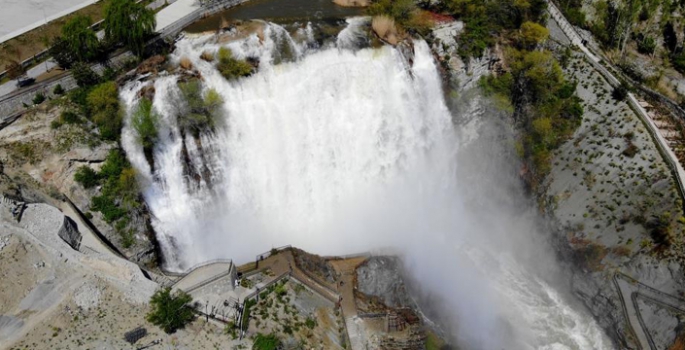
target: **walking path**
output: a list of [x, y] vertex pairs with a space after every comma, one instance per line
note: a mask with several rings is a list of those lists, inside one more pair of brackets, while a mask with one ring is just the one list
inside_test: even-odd
[[624, 312], [634, 334], [638, 340], [642, 349], [658, 350], [641, 315], [638, 304], [638, 298], [641, 298], [657, 305], [685, 315], [685, 301], [675, 296], [660, 291], [644, 284], [622, 273], [615, 273], [613, 280], [617, 288], [623, 307]]
[[[676, 183], [681, 196], [685, 201], [685, 170], [670, 147], [668, 142], [664, 137], [655, 123], [648, 115], [645, 109], [642, 107], [633, 93], [629, 92], [627, 96], [628, 102], [635, 111], [638, 116], [648, 128], [663, 158], [669, 165], [674, 174]], [[587, 56], [588, 60], [603, 77], [614, 87], [621, 85], [621, 81], [608, 71], [602, 64], [600, 58], [591, 52], [583, 42], [580, 36], [552, 1], [548, 1], [548, 10], [551, 16], [570, 40], [575, 45]], [[605, 61], [604, 64], [609, 64]]]
[[[658, 350], [642, 318], [638, 305], [638, 298], [642, 298], [662, 307], [685, 314], [685, 301], [677, 297], [670, 295], [648, 286], [622, 273], [616, 273], [613, 278], [614, 283], [618, 291], [624, 313], [628, 322], [629, 327], [643, 350], [649, 349]], [[634, 94], [629, 92], [627, 97], [630, 105], [648, 128], [662, 156], [672, 169], [681, 197], [685, 198], [685, 187], [682, 182], [685, 177], [685, 171], [673, 151], [655, 123], [638, 101]], [[548, 0], [548, 7], [549, 13], [572, 43], [578, 47], [586, 56], [595, 69], [614, 87], [623, 84], [602, 65], [600, 58], [594, 54], [587, 48], [582, 39], [554, 3]]]

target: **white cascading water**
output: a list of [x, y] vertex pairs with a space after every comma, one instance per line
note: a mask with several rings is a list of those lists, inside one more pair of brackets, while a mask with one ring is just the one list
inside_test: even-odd
[[[287, 243], [321, 255], [344, 254], [389, 248], [403, 255], [408, 267], [418, 282], [443, 303], [439, 307], [456, 321], [452, 333], [468, 349], [607, 349], [612, 347], [592, 318], [568, 305], [556, 290], [519, 264], [512, 246], [532, 245], [529, 234], [512, 238], [515, 224], [479, 219], [457, 178], [459, 141], [443, 96], [439, 74], [426, 42], [414, 42], [415, 57], [411, 66], [398, 50], [391, 47], [357, 49], [358, 33], [343, 30], [336, 43], [323, 48], [314, 48], [310, 25], [292, 36], [280, 26], [265, 23], [262, 39], [257, 34], [226, 44], [238, 58], [260, 57], [260, 70], [251, 77], [229, 82], [219, 74], [213, 64], [198, 58], [203, 51], [215, 52], [219, 47], [209, 36], [181, 39], [171, 59], [190, 58], [203, 77], [203, 87], [217, 90], [224, 99], [224, 119], [213, 133], [201, 134], [199, 144], [186, 134], [186, 146], [191, 165], [203, 178], [199, 181], [184, 177], [181, 133], [175, 123], [181, 99], [176, 76], [158, 77], [153, 83], [156, 91], [153, 105], [160, 117], [159, 140], [154, 149], [154, 174], [127, 121], [121, 140], [132, 164], [137, 169], [147, 202], [154, 216], [153, 223], [169, 268], [181, 269], [214, 258], [232, 258], [239, 262], [251, 261], [256, 254]], [[123, 88], [122, 99], [130, 110], [135, 107], [138, 91], [147, 83], [134, 82]], [[348, 21], [350, 27], [368, 23], [359, 19]], [[288, 50], [290, 59], [279, 54]]]

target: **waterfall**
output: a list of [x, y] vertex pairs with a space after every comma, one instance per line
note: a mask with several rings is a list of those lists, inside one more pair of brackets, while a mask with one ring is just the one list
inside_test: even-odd
[[[440, 307], [455, 320], [453, 334], [470, 349], [604, 349], [610, 347], [596, 323], [581, 310], [574, 308], [549, 284], [524, 267], [511, 246], [535, 245], [530, 236], [517, 229], [493, 207], [491, 220], [482, 220], [464, 186], [458, 180], [460, 141], [443, 97], [442, 82], [427, 43], [415, 40], [413, 60], [408, 60], [394, 47], [356, 48], [359, 29], [369, 20], [353, 18], [332, 44], [313, 45], [310, 25], [301, 31], [297, 41], [281, 26], [265, 23], [263, 33], [219, 45], [209, 36], [189, 37], [178, 42], [171, 61], [189, 58], [202, 77], [203, 88], [217, 90], [223, 98], [223, 116], [214, 131], [195, 136], [179, 131], [177, 119], [184, 106], [177, 84], [179, 75], [167, 75], [148, 82], [133, 82], [122, 88], [122, 99], [131, 111], [135, 106], [139, 89], [153, 83], [156, 91], [153, 105], [159, 116], [159, 139], [153, 151], [154, 166], [149, 166], [127, 118], [121, 142], [138, 175], [168, 267], [180, 269], [218, 256], [246, 262], [272, 247], [289, 244], [323, 255], [346, 254], [386, 248], [401, 254], [418, 282], [444, 303]], [[203, 51], [216, 52], [220, 45], [228, 46], [237, 58], [258, 57], [260, 70], [249, 78], [226, 81], [211, 63], [198, 58]]]

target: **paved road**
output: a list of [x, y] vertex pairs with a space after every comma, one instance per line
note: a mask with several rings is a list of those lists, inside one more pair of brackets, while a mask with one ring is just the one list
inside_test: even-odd
[[[57, 64], [51, 59], [47, 61], [39, 64], [28, 70], [27, 73], [28, 76], [36, 79], [40, 76], [57, 68]], [[11, 80], [1, 85], [0, 86], [0, 97], [4, 96], [17, 90], [18, 89], [16, 80]]]

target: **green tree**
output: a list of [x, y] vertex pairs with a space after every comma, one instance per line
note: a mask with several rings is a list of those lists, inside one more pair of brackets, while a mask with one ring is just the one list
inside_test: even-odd
[[183, 291], [179, 291], [174, 294], [171, 293], [171, 288], [167, 287], [156, 292], [152, 297], [150, 302], [151, 310], [146, 317], [147, 320], [163, 329], [167, 333], [173, 333], [178, 329], [182, 328], [188, 323], [192, 321], [194, 317], [193, 311], [188, 304], [192, 301], [192, 297]]
[[152, 102], [146, 98], [142, 98], [139, 103], [132, 117], [132, 125], [137, 134], [138, 138], [146, 153], [150, 153], [157, 139], [157, 122], [158, 118], [156, 113], [153, 110]]
[[523, 47], [528, 48], [533, 48], [538, 44], [546, 40], [549, 36], [549, 30], [543, 26], [537, 23], [528, 21], [522, 24], [520, 28], [520, 42]]
[[223, 101], [220, 95], [215, 90], [210, 89], [202, 96], [201, 86], [198, 80], [193, 80], [185, 83], [180, 83], [179, 87], [186, 103], [186, 111], [180, 115], [178, 120], [180, 128], [191, 133], [196, 136], [202, 131], [213, 129], [219, 116], [220, 108]]
[[108, 4], [105, 6], [103, 27], [105, 32], [105, 40], [114, 43], [121, 43], [127, 47], [139, 57], [143, 55], [145, 41], [154, 31], [156, 24], [155, 14], [153, 10], [147, 9], [143, 3], [138, 3], [134, 0], [109, 0]]
[[88, 93], [87, 100], [93, 122], [98, 126], [102, 138], [109, 140], [115, 140], [118, 138], [122, 124], [122, 119], [119, 112], [119, 104], [117, 87], [116, 83], [109, 81], [96, 86]]
[[100, 43], [95, 33], [90, 27], [92, 24], [92, 20], [89, 16], [77, 15], [70, 19], [61, 29], [61, 35], [66, 44], [66, 49], [71, 52], [71, 57], [77, 61], [86, 62], [90, 61], [96, 57], [100, 49]]
[[72, 67], [72, 74], [76, 82], [79, 87], [83, 87], [92, 86], [97, 84], [101, 81], [101, 77], [94, 71], [92, 69], [88, 63], [80, 62], [76, 62]]
[[50, 56], [55, 60], [60, 67], [66, 69], [70, 69], [78, 59], [75, 56], [73, 51], [69, 48], [69, 44], [64, 38], [60, 37], [56, 37], [53, 41], [50, 47], [49, 52]]

